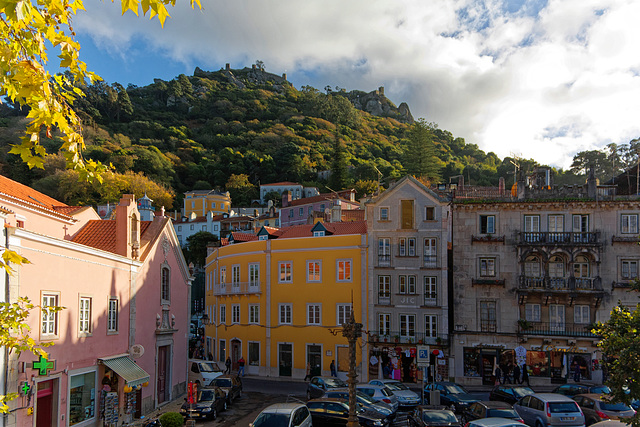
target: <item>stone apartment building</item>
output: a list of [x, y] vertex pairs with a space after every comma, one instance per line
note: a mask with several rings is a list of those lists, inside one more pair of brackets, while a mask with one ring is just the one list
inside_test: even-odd
[[576, 364], [580, 366], [581, 379], [602, 382], [601, 353], [597, 347], [598, 338], [590, 331], [594, 322], [607, 320], [611, 311], [618, 303], [635, 308], [638, 295], [628, 292], [629, 284], [637, 278], [640, 255], [638, 233], [639, 197], [616, 195], [614, 186], [598, 186], [593, 176], [582, 186], [554, 187], [548, 170], [542, 169], [526, 179], [522, 177], [510, 192], [503, 189], [459, 189], [454, 195], [452, 207], [453, 273], [453, 291], [452, 298], [455, 320], [452, 326], [452, 355], [456, 362], [450, 366], [451, 375], [462, 385], [493, 384], [496, 366], [503, 371], [517, 365], [526, 367], [532, 386], [566, 382], [574, 373]]

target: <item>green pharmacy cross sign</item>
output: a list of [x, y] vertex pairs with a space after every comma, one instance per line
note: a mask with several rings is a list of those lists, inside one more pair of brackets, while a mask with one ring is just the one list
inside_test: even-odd
[[49, 370], [55, 370], [56, 362], [55, 360], [48, 360], [48, 358], [40, 354], [39, 360], [32, 363], [32, 369], [37, 369], [40, 376], [46, 376]]
[[20, 388], [20, 392], [21, 391], [23, 395], [28, 395], [31, 388], [27, 381], [23, 382]]

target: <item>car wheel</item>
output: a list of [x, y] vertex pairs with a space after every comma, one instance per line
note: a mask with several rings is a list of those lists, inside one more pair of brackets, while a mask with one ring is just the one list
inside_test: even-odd
[[544, 427], [540, 421], [536, 421], [535, 426], [536, 427]]

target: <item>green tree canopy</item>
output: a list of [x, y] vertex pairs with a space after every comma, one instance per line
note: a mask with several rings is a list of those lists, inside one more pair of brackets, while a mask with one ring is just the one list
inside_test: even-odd
[[202, 267], [205, 265], [207, 252], [207, 246], [209, 243], [218, 241], [218, 237], [210, 232], [200, 231], [188, 237], [186, 247], [183, 251], [186, 259], [187, 263], [192, 263], [196, 266]]
[[402, 156], [404, 169], [408, 174], [420, 177], [432, 183], [440, 181], [440, 162], [436, 156], [436, 152], [432, 138], [432, 132], [434, 125], [427, 122], [423, 119], [418, 119], [408, 131], [407, 138], [403, 146], [403, 151]]

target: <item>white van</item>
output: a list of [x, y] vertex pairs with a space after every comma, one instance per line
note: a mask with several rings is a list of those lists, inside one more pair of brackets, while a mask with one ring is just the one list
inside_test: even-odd
[[223, 374], [223, 371], [218, 366], [216, 362], [212, 361], [193, 359], [189, 359], [188, 364], [188, 378], [189, 382], [193, 382], [203, 387], [209, 385], [212, 380]]

